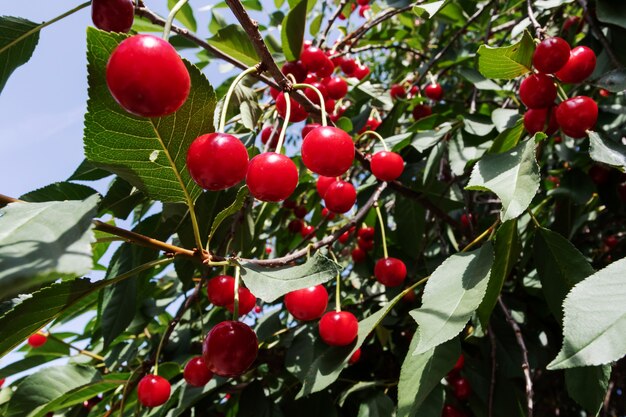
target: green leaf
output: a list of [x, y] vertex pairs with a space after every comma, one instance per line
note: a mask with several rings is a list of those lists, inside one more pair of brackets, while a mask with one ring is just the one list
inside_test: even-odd
[[51, 355], [41, 355], [37, 354], [39, 355], [27, 356], [22, 359], [8, 364], [0, 370], [0, 379], [2, 379], [44, 364], [57, 358]]
[[216, 34], [220, 29], [226, 26], [227, 26], [227, 22], [221, 14], [220, 14], [215, 10], [211, 10], [212, 19], [211, 20], [209, 26], [209, 30], [212, 34]]
[[39, 39], [39, 35], [38, 24], [18, 17], [2, 16], [0, 18], [0, 92], [2, 91], [8, 79], [16, 68], [26, 63], [31, 58]]
[[342, 267], [330, 259], [324, 256], [318, 251], [303, 264], [295, 266], [288, 266], [276, 268], [271, 268], [259, 266], [252, 263], [242, 263], [241, 277], [246, 285], [254, 295], [266, 302], [272, 302], [289, 292], [308, 287], [324, 283], [336, 277], [337, 274], [341, 272]]
[[67, 182], [56, 182], [30, 192], [21, 196], [19, 199], [28, 202], [45, 202], [71, 200], [82, 200], [86, 199], [92, 195], [97, 194], [97, 191], [90, 187], [78, 184]]
[[458, 70], [460, 75], [471, 83], [475, 87], [480, 90], [502, 91], [504, 87], [502, 87], [493, 81], [486, 78], [481, 75], [477, 70], [473, 69], [466, 68], [462, 68]]
[[245, 32], [239, 25], [231, 24], [219, 30], [216, 35], [208, 39], [207, 42], [222, 52], [240, 61], [249, 66], [257, 64], [260, 60], [255, 50], [253, 45], [247, 36]]
[[360, 403], [357, 417], [391, 417], [395, 408], [394, 403], [386, 394], [378, 390], [373, 396], [369, 396], [366, 400]]
[[626, 5], [622, 2], [611, 0], [596, 0], [596, 12], [598, 20], [606, 24], [613, 24], [626, 29]]
[[[615, 69], [603, 75], [592, 83], [598, 87], [603, 88], [609, 91], [614, 93], [618, 93], [626, 90], [626, 70], [622, 69]], [[626, 23], [626, 17], [625, 20]]]
[[626, 171], [626, 146], [606, 138], [603, 139], [598, 133], [589, 131], [590, 144], [589, 155], [594, 160], [614, 167], [625, 173]]
[[419, 325], [420, 340], [413, 354], [417, 355], [425, 352], [451, 339], [461, 332], [474, 312], [479, 306], [486, 292], [489, 276], [493, 261], [493, 248], [491, 243], [487, 242], [479, 249], [465, 253], [459, 253], [451, 256], [442, 263], [434, 272], [426, 284], [423, 295], [422, 306], [418, 309], [411, 311], [410, 314]]
[[593, 269], [584, 257], [569, 240], [557, 233], [544, 228], [539, 228], [536, 233], [534, 244], [534, 259], [541, 282], [544, 295], [552, 313], [560, 323], [562, 319], [562, 302], [572, 287], [594, 273]]
[[489, 117], [484, 115], [467, 115], [463, 117], [464, 131], [477, 136], [485, 136], [491, 132], [495, 128]]
[[478, 70], [484, 77], [494, 79], [514, 79], [531, 71], [532, 57], [534, 50], [534, 45], [532, 37], [527, 30], [525, 31], [520, 41], [515, 44], [505, 47], [498, 48], [485, 45], [481, 45], [477, 51], [478, 57]]
[[91, 222], [95, 215], [98, 196], [95, 195], [83, 201], [47, 202], [43, 203], [12, 203], [0, 210], [0, 293], [4, 299], [20, 292], [44, 283], [62, 278], [72, 278], [86, 274], [91, 270], [92, 264], [91, 242], [93, 238]]
[[557, 357], [548, 366], [549, 370], [595, 365], [601, 365], [616, 361], [626, 354], [626, 301], [626, 258], [622, 258], [590, 276], [575, 286], [568, 294], [563, 304], [564, 316], [564, 335], [563, 346]]
[[539, 168], [535, 158], [535, 140], [529, 140], [508, 151], [500, 154], [493, 154], [485, 155], [473, 168], [470, 179], [466, 189], [473, 190], [489, 190], [498, 195], [502, 203], [501, 218], [503, 222], [517, 217], [525, 211], [531, 202], [540, 186]]
[[105, 67], [112, 50], [124, 39], [123, 35], [104, 32], [88, 27], [87, 35], [89, 90], [88, 111], [85, 117], [85, 155], [95, 165], [115, 173], [142, 191], [152, 199], [168, 202], [180, 202], [195, 198], [202, 192], [189, 175], [186, 166], [186, 151], [196, 137], [213, 131], [213, 116], [215, 105], [215, 97], [212, 88], [202, 73], [194, 66], [185, 62], [191, 78], [191, 91], [184, 105], [174, 114], [160, 118], [143, 118], [130, 115], [117, 104], [108, 90], [105, 77]]
[[453, 367], [461, 354], [460, 342], [456, 338], [418, 355], [410, 355], [417, 347], [419, 340], [419, 332], [416, 332], [413, 337], [403, 364], [401, 370], [398, 386], [398, 417], [417, 417], [421, 407], [430, 394], [440, 383], [443, 378]]
[[242, 186], [238, 191], [235, 201], [228, 207], [221, 211], [216, 215], [211, 228], [208, 240], [210, 241], [220, 225], [226, 218], [234, 214], [240, 210], [243, 206], [245, 199], [248, 194], [248, 189], [246, 186]]
[[241, 116], [241, 122], [247, 129], [252, 131], [256, 129], [257, 123], [263, 112], [262, 111], [258, 103], [258, 97], [252, 88], [243, 85], [243, 83], [239, 83], [235, 88], [229, 107], [230, 108], [234, 107], [234, 112]]
[[520, 254], [522, 249], [518, 234], [517, 225], [517, 220], [510, 220], [501, 225], [497, 232], [495, 237], [494, 254], [494, 261], [485, 295], [477, 311], [479, 317], [484, 327], [487, 327], [491, 313], [496, 304], [504, 283], [511, 272]]
[[33, 414], [32, 411], [36, 410], [38, 406], [43, 406], [72, 390], [81, 386], [97, 381], [101, 379], [100, 375], [95, 368], [76, 365], [67, 365], [44, 368], [24, 379], [18, 386], [8, 404], [6, 412], [6, 417], [25, 417]]
[[[197, 24], [194, 16], [193, 11], [189, 3], [185, 3], [176, 15], [176, 19], [192, 32], [197, 32]], [[178, 0], [168, 0], [168, 9], [172, 9], [178, 2]]]
[[309, 33], [314, 37], [318, 36], [324, 16], [322, 14], [318, 14], [311, 22], [309, 28]]
[[428, 19], [432, 17], [443, 7], [447, 0], [443, 0], [441, 1], [437, 1], [429, 3], [417, 5], [413, 7], [413, 12], [419, 17], [426, 19]]
[[146, 200], [145, 195], [126, 181], [119, 177], [116, 177], [111, 184], [107, 193], [103, 198], [100, 204], [99, 211], [101, 212], [111, 212], [117, 219], [126, 219], [138, 205]]
[[90, 162], [85, 158], [67, 181], [95, 181], [113, 175], [109, 172], [96, 167]]
[[491, 146], [488, 151], [488, 153], [502, 153], [508, 151], [518, 145], [521, 138], [524, 132], [523, 120], [520, 118], [513, 127], [506, 129], [499, 134], [494, 140]]
[[491, 113], [491, 118], [497, 130], [497, 131], [501, 133], [507, 129], [514, 127], [521, 119], [521, 117], [518, 110], [510, 109], [505, 109], [497, 108]]
[[586, 367], [565, 369], [565, 382], [568, 393], [576, 402], [593, 415], [597, 415], [602, 407], [608, 388], [612, 367], [609, 365]]
[[293, 6], [282, 22], [281, 36], [282, 48], [286, 58], [289, 61], [295, 61], [299, 59], [304, 37], [304, 31], [306, 26], [307, 0], [300, 0]]
[[[413, 147], [419, 152], [423, 152], [438, 143], [444, 136], [452, 131], [453, 126], [449, 123], [444, 123], [435, 129], [421, 132], [414, 136], [410, 144]], [[394, 145], [394, 150], [398, 150], [397, 149]]]

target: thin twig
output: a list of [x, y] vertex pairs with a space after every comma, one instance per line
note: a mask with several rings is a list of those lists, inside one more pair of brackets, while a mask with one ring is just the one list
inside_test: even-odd
[[398, 50], [406, 52], [411, 53], [420, 57], [425, 57], [425, 54], [418, 50], [409, 46], [404, 44], [399, 44], [394, 43], [390, 44], [380, 45], [375, 44], [367, 45], [365, 46], [343, 51], [330, 56], [331, 59], [339, 57], [344, 56], [351, 53], [354, 54], [368, 51], [381, 49]]
[[609, 57], [612, 63], [616, 67], [622, 67], [622, 64], [617, 57], [611, 47], [608, 40], [597, 23], [588, 9], [587, 0], [578, 0], [578, 2], [583, 9], [585, 18], [594, 33], [600, 42], [603, 46]]
[[603, 401], [603, 412], [605, 416], [609, 416], [609, 411], [610, 401], [612, 393], [614, 386], [614, 382], [610, 380], [606, 394]]
[[530, 21], [535, 31], [536, 36], [539, 40], [544, 38], [544, 30], [537, 20], [534, 13], [531, 0], [526, 0], [527, 8], [527, 14]]
[[332, 26], [340, 14], [347, 3], [347, 0], [341, 0], [338, 5], [336, 9], [329, 20], [326, 27], [319, 40], [319, 47], [322, 47], [325, 41]]

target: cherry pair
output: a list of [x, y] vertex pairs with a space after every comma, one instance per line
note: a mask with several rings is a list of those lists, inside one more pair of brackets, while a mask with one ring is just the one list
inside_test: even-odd
[[[209, 280], [207, 284], [207, 296], [210, 302], [215, 305], [225, 307], [232, 313], [234, 310], [234, 294], [235, 280], [233, 277], [225, 275], [220, 275]], [[246, 315], [253, 309], [256, 304], [256, 297], [247, 288], [240, 286], [238, 290], [239, 298], [239, 315]]]

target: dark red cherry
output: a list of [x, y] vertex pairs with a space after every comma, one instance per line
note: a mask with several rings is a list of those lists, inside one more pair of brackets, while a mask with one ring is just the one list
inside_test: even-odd
[[261, 141], [263, 145], [267, 144], [271, 137], [272, 140], [268, 146], [273, 149], [277, 146], [279, 136], [279, 132], [275, 130], [272, 126], [266, 126], [261, 132]]
[[296, 208], [297, 206], [297, 202], [291, 199], [286, 199], [288, 200], [283, 201], [282, 205], [285, 209], [290, 210], [292, 210]]
[[188, 150], [186, 162], [189, 173], [195, 182], [203, 188], [211, 191], [222, 190], [233, 186], [244, 180], [248, 167], [248, 154], [246, 148], [241, 141], [232, 135], [223, 133], [211, 133], [200, 136], [193, 141]]
[[28, 338], [27, 343], [33, 348], [37, 348], [43, 346], [47, 341], [47, 336], [39, 332], [32, 335]]
[[464, 213], [460, 216], [460, 220], [461, 224], [464, 228], [469, 228], [470, 224], [472, 224], [474, 221], [473, 215], [470, 213], [469, 215]]
[[361, 237], [358, 237], [357, 242], [358, 247], [364, 251], [368, 252], [372, 250], [374, 246], [374, 241], [372, 240], [365, 239]]
[[319, 47], [312, 46], [303, 49], [300, 56], [300, 60], [306, 69], [310, 72], [316, 72], [320, 69], [325, 65], [325, 61], [329, 59], [324, 52]]
[[246, 183], [251, 194], [258, 200], [269, 202], [278, 202], [286, 199], [293, 193], [298, 183], [298, 171], [296, 165], [291, 159], [284, 155], [272, 152], [268, 152], [255, 156], [250, 162], [246, 176]]
[[351, 356], [348, 361], [349, 364], [352, 365], [358, 362], [361, 356], [361, 350], [359, 347]]
[[335, 123], [341, 118], [347, 109], [347, 107], [345, 106], [341, 106], [339, 107], [334, 109], [334, 112], [328, 117]]
[[254, 312], [257, 314], [260, 314], [262, 311], [262, 307], [258, 305], [257, 304], [254, 308]]
[[551, 74], [560, 70], [567, 63], [570, 56], [570, 46], [565, 40], [559, 37], [552, 37], [545, 39], [538, 44], [533, 55], [533, 64], [537, 70], [542, 73]]
[[339, 77], [329, 77], [323, 80], [323, 84], [325, 85], [328, 95], [331, 99], [338, 100], [346, 96], [348, 89], [348, 84], [343, 78]]
[[95, 396], [83, 402], [83, 408], [88, 412], [92, 410], [95, 406], [101, 402], [103, 398], [100, 396]]
[[367, 12], [371, 10], [371, 6], [367, 5], [365, 5], [360, 7], [358, 12], [360, 17], [364, 18], [368, 17], [366, 15]]
[[404, 169], [404, 160], [400, 155], [394, 152], [384, 151], [379, 151], [373, 155], [370, 164], [372, 172], [376, 178], [382, 181], [392, 181], [398, 178], [402, 173]]
[[300, 232], [302, 237], [305, 238], [309, 238], [315, 231], [315, 227], [312, 225], [304, 225], [301, 230]]
[[357, 0], [357, 4], [362, 6], [367, 5], [369, 4], [370, 0]]
[[377, 280], [382, 284], [388, 287], [395, 287], [401, 285], [404, 281], [407, 274], [407, 270], [405, 264], [399, 259], [391, 257], [378, 260], [375, 266], [374, 273]]
[[0, 379], [0, 389], [4, 384], [6, 379], [5, 378], [1, 378], [3, 379]]
[[455, 397], [461, 401], [465, 401], [470, 397], [471, 393], [471, 387], [469, 381], [463, 377], [459, 377], [452, 382]]
[[202, 356], [198, 356], [189, 360], [189, 361], [185, 366], [183, 374], [185, 381], [189, 384], [196, 387], [201, 387], [207, 384], [210, 379], [212, 378], [213, 374], [208, 368]]
[[324, 201], [327, 208], [332, 212], [340, 214], [348, 212], [355, 204], [357, 194], [355, 188], [351, 183], [342, 180], [338, 180], [329, 185], [324, 195]]
[[319, 81], [318, 76], [313, 73], [309, 73], [305, 79], [304, 83], [305, 82], [307, 84], [311, 84]]
[[352, 164], [354, 158], [355, 148], [352, 139], [347, 133], [340, 129], [334, 127], [326, 126], [312, 130], [303, 140], [301, 153], [303, 162], [306, 167], [312, 171], [320, 175], [334, 177], [342, 175], [349, 169]]
[[280, 93], [280, 91], [272, 87], [270, 87], [269, 90], [270, 95], [275, 101]]
[[557, 95], [557, 90], [553, 80], [548, 76], [544, 74], [532, 74], [522, 81], [519, 88], [519, 95], [521, 100], [527, 107], [532, 109], [545, 108], [552, 106]]
[[290, 61], [292, 62], [287, 62], [282, 66], [281, 70], [284, 75], [291, 74], [293, 75], [297, 83], [302, 83], [306, 79], [307, 73], [307, 68], [299, 61]]
[[295, 207], [294, 208], [294, 214], [296, 217], [301, 219], [305, 217], [308, 212], [308, 210], [306, 206], [304, 205], [299, 205]]
[[358, 133], [362, 133], [366, 131], [375, 131], [382, 123], [382, 122], [374, 118], [371, 117], [367, 119], [366, 123], [363, 127]]
[[358, 330], [358, 321], [352, 313], [345, 311], [341, 311], [339, 312], [329, 312], [323, 315], [319, 323], [319, 332], [322, 339], [325, 343], [331, 346], [345, 346], [350, 344], [357, 338]]
[[423, 118], [430, 116], [432, 113], [432, 109], [429, 105], [418, 104], [413, 108], [412, 112], [413, 118], [417, 121]]
[[125, 33], [129, 31], [133, 25], [134, 15], [134, 5], [132, 0], [92, 0], [91, 9], [92, 20], [95, 27], [102, 30], [112, 32], [121, 32]]
[[459, 409], [452, 405], [445, 405], [442, 411], [442, 417], [467, 417], [467, 414], [463, 411]]
[[321, 215], [324, 217], [328, 217], [329, 220], [333, 220], [335, 217], [336, 216], [335, 213], [330, 212], [327, 208], [324, 207], [321, 212]]
[[415, 302], [417, 297], [416, 296], [415, 291], [412, 290], [412, 291], [407, 292], [402, 298], [402, 300], [406, 303], [411, 304]]
[[[308, 114], [304, 107], [302, 106], [290, 96], [290, 101], [291, 105], [289, 121], [293, 123], [299, 122], [305, 120], [308, 116]], [[283, 92], [280, 92], [276, 99], [276, 108], [279, 115], [284, 119], [286, 118], [286, 100]]]
[[345, 232], [339, 236], [338, 241], [343, 244], [344, 244], [349, 240], [350, 236], [350, 232], [348, 231]]
[[333, 183], [337, 181], [337, 177], [330, 177], [320, 176], [317, 180], [316, 187], [317, 191], [321, 198], [324, 198], [324, 196], [329, 186]]
[[156, 407], [162, 405], [170, 398], [171, 388], [169, 381], [162, 377], [157, 375], [145, 375], [140, 381], [137, 388], [137, 394], [139, 402], [146, 407]]
[[354, 59], [350, 58], [344, 58], [340, 66], [342, 71], [348, 76], [352, 76], [355, 72], [358, 66], [358, 65]]
[[358, 237], [362, 238], [365, 240], [373, 240], [375, 236], [375, 231], [374, 227], [369, 226], [365, 226], [360, 229], [359, 229], [357, 233]]
[[370, 69], [366, 65], [360, 64], [359, 63], [353, 73], [353, 76], [360, 80], [362, 80], [370, 74]]
[[[252, 294], [250, 290], [244, 287], [239, 287], [238, 294], [239, 292], [239, 310], [238, 312], [239, 316], [247, 315], [253, 309], [256, 304], [256, 297]], [[230, 302], [226, 307], [232, 314], [234, 311], [234, 288], [233, 291], [233, 297]]]
[[610, 180], [611, 170], [601, 165], [594, 165], [589, 169], [588, 174], [591, 179], [596, 185], [600, 186], [605, 184]]
[[204, 340], [202, 355], [208, 368], [215, 374], [228, 377], [235, 377], [240, 375], [246, 371], [252, 364], [257, 357], [258, 347], [258, 343], [256, 335], [252, 329], [244, 323], [235, 321], [225, 321], [218, 324], [211, 329]]
[[453, 368], [451, 372], [459, 372], [463, 369], [465, 361], [464, 356], [465, 355], [461, 354], [458, 359]]
[[355, 247], [351, 252], [351, 256], [352, 260], [356, 263], [359, 263], [364, 261], [367, 255], [365, 251], [359, 247]]
[[568, 33], [571, 30], [576, 32], [574, 33], [580, 33], [584, 25], [584, 20], [583, 20], [578, 16], [569, 16], [563, 23], [562, 28], [562, 32]]
[[302, 130], [302, 138], [306, 137], [307, 134], [311, 131], [319, 127], [321, 127], [321, 125], [317, 123], [309, 123], [304, 126]]
[[527, 130], [531, 136], [538, 132], [543, 132], [550, 136], [558, 130], [558, 125], [556, 121], [555, 112], [552, 108], [541, 108], [539, 109], [528, 109], [525, 113], [523, 119], [523, 123], [526, 130]]
[[424, 94], [429, 98], [433, 100], [438, 101], [442, 99], [443, 95], [443, 90], [442, 86], [438, 83], [433, 83], [435, 84], [430, 84], [425, 87], [424, 90]]
[[316, 75], [321, 78], [329, 77], [334, 71], [335, 67], [331, 59], [326, 56], [324, 61], [321, 67], [316, 71]]
[[420, 91], [420, 90], [419, 86], [415, 85], [412, 85], [409, 91], [409, 97], [414, 97], [418, 95]]
[[619, 244], [619, 240], [618, 236], [614, 235], [609, 235], [611, 236], [607, 236], [604, 240], [604, 244], [609, 248], [613, 248]]
[[288, 226], [288, 230], [293, 234], [300, 233], [304, 225], [303, 221], [299, 219], [294, 219], [289, 222]]
[[563, 133], [573, 138], [582, 138], [586, 136], [586, 131], [593, 129], [596, 123], [598, 115], [598, 107], [594, 100], [586, 96], [576, 96], [565, 101], [559, 104], [556, 110], [556, 119]]
[[234, 301], [234, 289], [235, 281], [232, 276], [225, 275], [221, 275], [210, 279], [207, 283], [207, 296], [209, 301], [216, 306], [226, 306]]
[[558, 79], [565, 83], [580, 83], [590, 76], [594, 71], [596, 64], [596, 56], [592, 49], [585, 46], [578, 46], [570, 51], [568, 62], [556, 73]]
[[393, 84], [390, 89], [390, 95], [393, 99], [404, 98], [407, 96], [407, 92], [405, 88], [402, 85], [398, 84]]
[[[305, 88], [304, 91], [305, 96], [312, 102], [317, 105], [320, 105], [320, 100], [316, 92], [311, 88]], [[325, 86], [320, 82], [315, 82], [311, 83], [311, 85], [319, 90], [325, 100], [326, 95], [328, 94]]]
[[171, 44], [162, 39], [152, 35], [144, 35], [140, 34], [125, 39], [115, 48], [108, 61], [106, 69], [106, 78], [108, 87], [115, 100], [128, 112], [138, 116], [147, 117], [161, 117], [175, 112], [183, 105], [188, 96], [191, 84], [189, 74], [181, 58]]
[[310, 287], [294, 291], [293, 291], [285, 295], [284, 301], [287, 309], [297, 320], [306, 321], [315, 320], [321, 317], [326, 310], [328, 302], [328, 294], [326, 289], [322, 284]]

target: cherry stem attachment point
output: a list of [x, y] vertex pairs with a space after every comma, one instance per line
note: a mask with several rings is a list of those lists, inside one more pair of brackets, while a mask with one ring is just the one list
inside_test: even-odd
[[562, 84], [557, 83], [557, 90], [559, 97], [561, 100], [565, 101], [569, 98], [568, 97], [561, 85]]
[[389, 151], [389, 149], [384, 139], [381, 135], [376, 132], [371, 130], [367, 130], [359, 135], [356, 140], [357, 144], [362, 137], [369, 135], [376, 137], [382, 144], [385, 151]]
[[171, 10], [166, 20], [164, 27], [163, 35], [163, 39], [167, 41], [169, 36], [174, 19], [176, 15], [180, 10], [189, 0], [179, 0], [174, 6]]
[[226, 123], [226, 116], [228, 108], [229, 103], [235, 88], [240, 81], [246, 76], [251, 73], [258, 71], [259, 65], [256, 65], [248, 68], [239, 74], [234, 80], [230, 86], [224, 99], [223, 105], [221, 111], [221, 115], [219, 124], [218, 128], [218, 132], [224, 132], [225, 127]]
[[388, 252], [386, 242], [385, 226], [381, 211], [378, 203], [377, 201], [374, 205], [376, 211], [380, 226], [381, 232], [382, 241], [384, 258], [388, 258]]
[[237, 321], [239, 316], [239, 297], [240, 275], [240, 266], [236, 264], [235, 269], [235, 280], [234, 291], [233, 314], [233, 320]]
[[284, 94], [286, 108], [285, 113], [285, 119], [282, 127], [280, 133], [276, 147], [276, 152], [281, 153], [282, 148], [286, 134], [287, 129], [288, 125], [291, 115], [291, 99], [289, 94], [286, 90], [283, 94]]
[[313, 90], [317, 95], [320, 101], [321, 117], [322, 126], [327, 126], [327, 122], [325, 102], [324, 98], [322, 94], [319, 89], [312, 85], [304, 83], [297, 83], [292, 86], [294, 90], [295, 89], [300, 89], [309, 88]]

